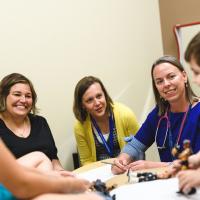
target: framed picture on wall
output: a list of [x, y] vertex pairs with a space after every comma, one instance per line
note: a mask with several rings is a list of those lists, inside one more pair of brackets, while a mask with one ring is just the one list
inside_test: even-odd
[[[186, 49], [188, 45], [188, 44], [193, 37], [200, 31], [200, 21], [196, 21], [198, 22], [193, 22], [185, 24], [178, 24], [174, 26], [174, 32], [176, 40], [178, 52], [178, 55], [179, 59], [185, 68], [189, 76], [190, 81], [191, 79], [192, 73], [190, 69], [189, 71], [189, 67], [188, 63], [185, 62], [184, 55]], [[200, 95], [200, 90], [198, 86], [196, 86], [196, 84], [191, 83], [192, 86], [194, 90], [197, 95]]]

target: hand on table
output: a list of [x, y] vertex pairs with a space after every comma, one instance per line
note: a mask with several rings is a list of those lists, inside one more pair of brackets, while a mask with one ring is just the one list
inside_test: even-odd
[[179, 189], [185, 193], [187, 194], [190, 189], [194, 187], [199, 187], [200, 185], [200, 169], [196, 169], [198, 170], [183, 170], [179, 172], [178, 171], [177, 177], [179, 181]]
[[128, 170], [127, 166], [128, 164], [127, 160], [121, 157], [122, 158], [118, 157], [120, 158], [116, 158], [113, 162], [113, 164], [111, 169], [113, 174], [121, 174], [127, 171]]
[[71, 177], [63, 177], [64, 181], [65, 179], [66, 187], [67, 192], [66, 190], [66, 192], [74, 193], [87, 191], [91, 186], [92, 183], [91, 183], [88, 181], [84, 179], [75, 178]]
[[167, 163], [162, 162], [158, 162], [145, 160], [139, 160], [132, 162], [127, 166], [126, 166], [129, 170], [133, 171], [146, 169], [157, 168], [163, 167], [167, 166]]

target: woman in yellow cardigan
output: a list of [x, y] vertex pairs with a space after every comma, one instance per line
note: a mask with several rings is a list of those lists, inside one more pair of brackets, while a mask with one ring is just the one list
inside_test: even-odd
[[74, 103], [73, 108], [74, 114], [77, 120], [74, 126], [74, 131], [80, 158], [81, 165], [85, 165], [89, 163], [101, 160], [118, 156], [122, 148], [125, 144], [124, 138], [136, 133], [139, 127], [138, 123], [134, 114], [129, 108], [124, 105], [120, 103], [113, 102], [100, 79], [92, 76], [86, 76], [79, 81], [76, 86], [74, 94]]

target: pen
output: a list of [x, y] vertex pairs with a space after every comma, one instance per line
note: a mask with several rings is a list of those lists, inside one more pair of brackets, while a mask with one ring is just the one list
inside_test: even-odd
[[119, 166], [114, 163], [106, 161], [101, 161], [101, 163], [108, 164], [112, 166], [115, 166], [121, 169]]
[[101, 163], [113, 165], [116, 165], [114, 163], [105, 161], [101, 161]]
[[128, 169], [127, 173], [128, 179], [128, 184], [130, 181], [130, 169]]

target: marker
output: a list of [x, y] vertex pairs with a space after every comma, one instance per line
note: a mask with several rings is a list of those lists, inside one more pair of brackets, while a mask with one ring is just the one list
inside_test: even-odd
[[106, 161], [101, 161], [101, 163], [108, 164], [112, 166], [115, 166], [119, 168], [120, 170], [121, 168], [119, 166], [114, 163]]
[[106, 164], [115, 165], [115, 166], [117, 165], [111, 162], [103, 161], [100, 162]]

